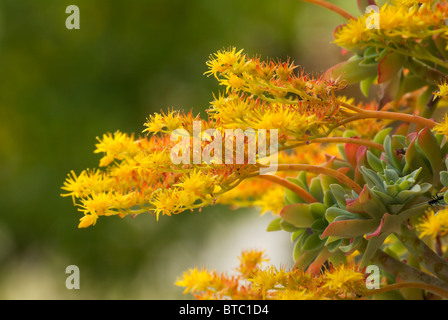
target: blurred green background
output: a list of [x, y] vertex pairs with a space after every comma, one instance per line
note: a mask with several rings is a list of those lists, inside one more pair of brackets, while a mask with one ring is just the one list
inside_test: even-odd
[[[335, 14], [313, 5], [295, 0], [153, 0], [149, 1], [85, 0], [60, 1], [48, 0], [0, 0], [0, 299], [185, 299], [180, 288], [173, 285], [177, 276], [190, 267], [203, 266], [231, 272], [238, 264], [237, 257], [242, 250], [252, 248], [265, 249], [274, 264], [291, 265], [291, 244], [286, 233], [267, 234], [264, 230], [272, 218], [269, 214], [260, 217], [256, 210], [232, 210], [226, 207], [213, 207], [197, 212], [162, 218], [158, 223], [149, 215], [122, 219], [114, 217], [100, 219], [96, 226], [86, 229], [77, 229], [80, 216], [70, 198], [60, 198], [60, 188], [68, 172], [97, 167], [100, 156], [93, 153], [96, 136], [116, 131], [141, 133], [146, 117], [151, 113], [172, 107], [204, 113], [214, 92], [221, 90], [214, 78], [203, 76], [209, 54], [234, 45], [252, 55], [285, 59], [289, 57], [310, 72], [320, 72], [342, 60], [340, 50], [331, 43], [333, 29], [345, 20]], [[65, 267], [73, 264], [80, 268], [81, 290], [67, 290]], [[80, 30], [69, 30], [65, 27], [66, 7], [73, 4], [80, 8]], [[354, 14], [358, 14], [354, 1], [334, 1]]]

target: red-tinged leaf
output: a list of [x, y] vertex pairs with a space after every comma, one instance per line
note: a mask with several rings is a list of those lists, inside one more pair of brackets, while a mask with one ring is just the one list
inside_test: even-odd
[[372, 232], [377, 229], [380, 222], [380, 219], [368, 219], [364, 220], [360, 219], [352, 219], [354, 220], [349, 220], [333, 221], [324, 231], [321, 236], [322, 239], [329, 236], [344, 238], [350, 238], [364, 235]]
[[346, 50], [348, 49], [341, 48], [341, 55], [345, 55], [351, 52], [352, 51]]
[[360, 146], [356, 144], [346, 143], [344, 147], [345, 153], [347, 160], [353, 168], [356, 168], [357, 162], [357, 152], [359, 147]]
[[382, 59], [378, 65], [378, 83], [383, 83], [387, 82], [392, 79], [392, 78], [403, 66], [402, 64], [404, 60], [402, 56], [400, 54], [394, 53], [390, 53], [387, 55]]
[[378, 219], [384, 215], [386, 209], [382, 203], [374, 198], [367, 185], [364, 185], [363, 189], [359, 195], [358, 200], [360, 204], [361, 204], [364, 211], [366, 213], [370, 216]]
[[338, 168], [336, 171], [340, 172], [344, 174], [347, 174], [351, 169], [348, 167], [340, 167], [342, 168]]
[[346, 210], [352, 213], [363, 213], [364, 211], [364, 210], [360, 202], [359, 203], [359, 198], [355, 199], [346, 199]]
[[404, 124], [399, 125], [395, 131], [395, 133], [393, 134], [407, 136], [409, 133], [409, 128], [410, 124], [408, 123], [402, 123]]
[[413, 142], [414, 142], [415, 138], [416, 140], [418, 136], [418, 133], [416, 132], [413, 132], [409, 133], [406, 137], [406, 144], [409, 145]]
[[359, 169], [361, 166], [365, 166], [366, 161], [367, 147], [365, 146], [359, 146], [359, 147], [356, 153], [356, 158], [355, 177], [355, 182], [362, 185], [364, 181], [363, 180], [363, 176]]
[[393, 232], [397, 232], [400, 228], [401, 220], [400, 216], [395, 215], [391, 215], [387, 213], [385, 213], [381, 220], [379, 225], [377, 229], [371, 233], [370, 233], [366, 235], [366, 239], [369, 240], [374, 237], [379, 237], [382, 233], [387, 235]]
[[373, 232], [366, 235], [366, 239], [368, 240], [373, 237], [380, 236], [378, 235], [382, 232], [381, 231], [383, 224], [384, 220], [384, 216], [381, 220], [381, 221], [377, 229]]

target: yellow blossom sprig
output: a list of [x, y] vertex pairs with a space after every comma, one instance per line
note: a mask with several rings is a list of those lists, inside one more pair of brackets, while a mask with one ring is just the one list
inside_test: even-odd
[[417, 225], [417, 229], [420, 233], [420, 237], [428, 236], [434, 240], [437, 236], [446, 236], [448, 233], [448, 209], [439, 210], [437, 213], [430, 209], [426, 211], [425, 216], [419, 220], [419, 222]]
[[434, 99], [440, 98], [441, 99], [446, 101], [447, 99], [448, 101], [448, 84], [446, 78], [439, 83], [437, 84], [438, 88], [438, 90], [432, 93], [434, 94]]
[[342, 47], [349, 49], [364, 49], [367, 47], [386, 48], [397, 53], [425, 61], [429, 61], [445, 68], [448, 68], [448, 63], [431, 53], [420, 45], [421, 41], [425, 39], [432, 39], [432, 37], [439, 36], [446, 42], [448, 29], [444, 22], [448, 15], [448, 4], [444, 1], [439, 2], [436, 6], [432, 6], [430, 1], [426, 1], [422, 6], [418, 6], [416, 1], [395, 1], [384, 4], [379, 10], [380, 23], [380, 28], [367, 28], [367, 20], [371, 15], [366, 14], [356, 19], [352, 19], [335, 31], [335, 43]]
[[326, 269], [322, 272], [313, 275], [298, 269], [292, 269], [288, 270], [284, 267], [278, 268], [272, 265], [263, 268], [263, 262], [267, 261], [263, 251], [251, 250], [243, 252], [239, 258], [240, 262], [240, 267], [236, 269], [237, 273], [234, 277], [214, 271], [209, 271], [205, 268], [191, 268], [176, 280], [175, 285], [185, 288], [183, 294], [190, 293], [199, 299], [254, 299], [277, 300], [307, 300], [330, 299], [356, 299], [365, 292], [365, 277], [363, 273], [355, 263], [343, 264]]

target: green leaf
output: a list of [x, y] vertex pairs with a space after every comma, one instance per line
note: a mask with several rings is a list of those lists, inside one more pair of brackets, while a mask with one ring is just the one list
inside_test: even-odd
[[304, 171], [303, 171], [298, 174], [297, 178], [300, 182], [302, 187], [303, 188], [307, 191], [309, 191], [308, 187], [307, 176], [306, 178], [307, 173]]
[[315, 233], [315, 234], [310, 235], [306, 240], [302, 248], [304, 250], [309, 251], [316, 250], [320, 248], [324, 245], [325, 241], [321, 239], [320, 240], [319, 234]]
[[403, 169], [403, 165], [401, 161], [395, 156], [394, 151], [392, 147], [392, 140], [390, 136], [386, 136], [383, 145], [384, 145], [385, 157], [389, 164], [396, 168], [400, 173]]
[[429, 161], [430, 163], [430, 169], [433, 174], [435, 174], [440, 171], [443, 163], [442, 154], [441, 156], [440, 148], [439, 144], [429, 128], [423, 128], [419, 133], [417, 138], [417, 142], [419, 147]]
[[302, 179], [290, 177], [287, 177], [286, 179], [291, 182], [299, 186], [305, 190], [308, 191], [308, 185], [302, 181]]
[[416, 139], [414, 139], [407, 148], [405, 158], [406, 164], [403, 170], [403, 174], [408, 174], [411, 172], [421, 168], [422, 172], [421, 173], [423, 180], [429, 182], [428, 180], [431, 180], [432, 174], [430, 170], [427, 165], [418, 151], [416, 147]]
[[340, 245], [343, 241], [343, 239], [338, 239], [338, 240], [330, 242], [329, 244], [324, 247], [326, 247], [328, 251], [333, 252], [334, 252], [338, 249]]
[[367, 161], [371, 168], [376, 171], [378, 172], [382, 172], [383, 171], [383, 167], [382, 162], [375, 154], [368, 150], [367, 153]]
[[312, 215], [314, 219], [320, 219], [324, 217], [326, 212], [327, 208], [324, 204], [316, 202], [317, 203], [314, 203], [310, 204], [311, 215]]
[[305, 270], [313, 261], [318, 255], [319, 254], [321, 250], [315, 250], [313, 251], [306, 251], [304, 252], [298, 251], [297, 258], [294, 254], [295, 266], [296, 266], [300, 269], [301, 269]]
[[320, 179], [317, 177], [316, 177], [312, 179], [310, 183], [309, 190], [310, 193], [317, 201], [322, 202], [324, 198], [324, 194], [321, 183]]
[[306, 229], [300, 229], [296, 231], [291, 234], [291, 242], [295, 242], [305, 231], [306, 233]]
[[361, 239], [364, 237], [355, 237], [351, 243], [347, 245], [343, 246], [340, 246], [339, 248], [342, 252], [347, 253], [355, 249], [361, 242]]
[[345, 197], [347, 193], [343, 187], [341, 185], [337, 184], [332, 184], [330, 185], [330, 189], [332, 192], [334, 197], [337, 202], [339, 207], [344, 208], [345, 208], [346, 204], [346, 197]]
[[392, 129], [393, 128], [387, 128], [378, 132], [375, 136], [373, 140], [373, 142], [381, 144], [383, 144], [386, 137], [387, 136], [389, 135]]
[[386, 238], [387, 238], [388, 234], [384, 233], [386, 234], [382, 234], [377, 237], [372, 238], [368, 241], [367, 246], [362, 258], [361, 263], [361, 267], [365, 267], [370, 264], [370, 262], [376, 252], [381, 246]]
[[328, 74], [331, 78], [336, 78], [340, 77], [345, 80], [349, 84], [358, 83], [363, 80], [377, 75], [377, 66], [360, 66], [359, 64], [363, 61], [364, 57], [354, 56], [349, 60], [341, 63], [329, 69]]
[[441, 171], [440, 174], [440, 180], [442, 184], [446, 187], [448, 187], [448, 171]]
[[361, 172], [365, 180], [367, 185], [371, 188], [375, 187], [379, 188], [383, 188], [383, 181], [378, 175], [376, 172], [363, 166], [360, 167], [360, 172]]
[[330, 190], [329, 190], [325, 192], [324, 198], [324, 202], [323, 202], [326, 207], [330, 207], [336, 204], [336, 201], [333, 196]]
[[375, 76], [373, 77], [372, 77], [365, 79], [360, 82], [360, 89], [364, 96], [367, 97], [369, 96], [370, 88], [376, 79], [377, 77]]
[[280, 215], [285, 221], [294, 226], [298, 228], [306, 228], [310, 227], [315, 220], [311, 213], [310, 204], [295, 204], [284, 207], [280, 213]]
[[330, 223], [334, 221], [337, 217], [342, 216], [346, 217], [350, 219], [350, 218], [354, 219], [358, 218], [356, 215], [349, 212], [343, 209], [336, 207], [331, 207], [327, 209], [325, 215], [326, 220]]
[[280, 231], [281, 230], [280, 221], [283, 219], [279, 218], [275, 218], [277, 219], [272, 220], [268, 226], [266, 230], [268, 232], [276, 231]]
[[327, 221], [324, 219], [318, 219], [311, 225], [311, 229], [313, 232], [314, 233], [320, 233], [325, 230], [325, 229], [328, 225]]
[[279, 223], [281, 229], [287, 232], [294, 232], [298, 230], [298, 228], [286, 221], [282, 219]]
[[303, 203], [306, 203], [306, 201], [304, 200], [293, 191], [288, 188], [284, 188], [285, 196], [285, 202], [287, 205]]

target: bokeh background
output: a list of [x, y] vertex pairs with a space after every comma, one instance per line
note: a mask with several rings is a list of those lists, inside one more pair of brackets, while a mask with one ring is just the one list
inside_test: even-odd
[[[204, 113], [213, 95], [221, 90], [214, 78], [204, 76], [208, 56], [217, 50], [233, 46], [244, 49], [248, 54], [283, 59], [289, 57], [310, 72], [320, 72], [342, 60], [340, 50], [331, 42], [333, 29], [345, 20], [332, 12], [297, 0], [152, 0], [148, 1], [88, 0], [55, 1], [51, 0], [0, 0], [0, 299], [187, 299], [173, 282], [184, 270], [195, 266], [231, 272], [238, 264], [237, 257], [243, 249], [265, 249], [273, 264], [292, 265], [291, 253], [292, 247], [287, 233], [268, 233], [264, 230], [272, 219], [270, 213], [261, 217], [256, 209], [231, 210], [227, 207], [210, 207], [202, 211], [161, 218], [159, 222], [149, 215], [122, 219], [114, 217], [100, 219], [95, 227], [77, 229], [80, 216], [70, 198], [60, 198], [60, 188], [68, 172], [98, 167], [99, 156], [93, 152], [97, 136], [118, 130], [130, 133], [140, 133], [148, 114], [172, 107]], [[65, 28], [66, 7], [73, 4], [80, 8], [80, 30], [69, 30]], [[80, 290], [67, 290], [65, 267], [73, 264], [80, 268]], [[353, 14], [358, 14], [355, 0], [333, 1]]]

